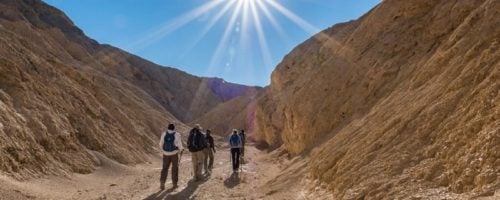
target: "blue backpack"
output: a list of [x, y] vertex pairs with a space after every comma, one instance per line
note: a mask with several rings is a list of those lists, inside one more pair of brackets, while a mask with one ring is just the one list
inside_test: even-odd
[[240, 137], [236, 134], [232, 134], [230, 138], [230, 141], [229, 142], [231, 147], [236, 147], [240, 146], [241, 140], [240, 142]]
[[170, 133], [166, 132], [164, 139], [164, 141], [163, 150], [167, 152], [172, 152], [179, 149], [178, 148], [175, 144], [174, 145], [175, 137], [176, 132]]

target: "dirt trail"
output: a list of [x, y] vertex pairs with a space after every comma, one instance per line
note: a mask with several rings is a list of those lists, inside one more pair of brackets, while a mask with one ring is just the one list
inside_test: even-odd
[[[9, 199], [13, 197], [17, 199], [139, 199], [157, 200], [164, 199], [170, 200], [183, 199], [305, 199], [299, 190], [291, 189], [284, 193], [278, 192], [273, 186], [273, 180], [281, 177], [276, 177], [283, 169], [278, 161], [252, 147], [246, 147], [246, 163], [239, 174], [232, 174], [228, 149], [219, 149], [215, 155], [214, 168], [212, 174], [203, 181], [197, 182], [191, 181], [192, 173], [191, 154], [185, 153], [182, 157], [179, 174], [179, 185], [178, 189], [172, 189], [170, 173], [167, 182], [165, 191], [159, 191], [159, 176], [161, 168], [160, 156], [151, 157], [149, 163], [131, 167], [122, 165], [100, 155], [101, 167], [93, 173], [85, 175], [76, 174], [65, 177], [50, 177], [21, 182], [14, 181], [6, 177], [0, 177], [0, 183], [2, 187], [0, 191], [0, 199]], [[301, 185], [299, 180], [290, 179], [290, 185]]]

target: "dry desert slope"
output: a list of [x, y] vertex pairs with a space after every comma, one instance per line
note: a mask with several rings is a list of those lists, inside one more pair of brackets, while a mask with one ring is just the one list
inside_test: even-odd
[[436, 190], [455, 193], [491, 195], [500, 188], [500, 109], [499, 105], [500, 75], [500, 2], [495, 0], [449, 1], [432, 0], [428, 1], [412, 0], [408, 1], [386, 0], [358, 20], [336, 25], [323, 31], [294, 49], [278, 66], [272, 75], [272, 83], [265, 91], [257, 106], [256, 119], [258, 139], [275, 148], [282, 146], [292, 155], [311, 155], [311, 161], [307, 167], [312, 178], [328, 185], [334, 199], [393, 198], [405, 198], [420, 191]]

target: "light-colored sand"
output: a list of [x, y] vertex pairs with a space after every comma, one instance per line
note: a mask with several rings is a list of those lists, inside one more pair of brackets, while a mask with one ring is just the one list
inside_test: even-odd
[[[179, 186], [176, 190], [171, 189], [170, 175], [167, 180], [166, 190], [160, 192], [159, 185], [159, 176], [161, 168], [161, 161], [160, 156], [151, 157], [149, 163], [132, 167], [119, 164], [103, 156], [98, 156], [102, 163], [101, 167], [94, 172], [86, 175], [74, 174], [67, 177], [49, 177], [21, 182], [13, 180], [7, 177], [1, 177], [0, 199], [148, 199], [152, 200], [161, 199], [255, 199], [309, 199], [303, 189], [305, 185], [300, 184], [303, 179], [300, 173], [293, 175], [287, 167], [290, 163], [285, 163], [276, 156], [265, 154], [253, 148], [247, 148], [247, 163], [243, 165], [242, 172], [237, 175], [232, 173], [228, 149], [220, 149], [215, 155], [213, 174], [204, 181], [197, 182], [191, 181], [192, 169], [190, 154], [185, 152], [180, 165]], [[281, 172], [287, 172], [278, 178], [279, 182], [271, 181]]]

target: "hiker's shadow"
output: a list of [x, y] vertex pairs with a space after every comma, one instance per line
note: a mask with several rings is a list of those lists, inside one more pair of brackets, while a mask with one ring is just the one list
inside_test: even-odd
[[144, 199], [147, 200], [179, 200], [192, 199], [190, 198], [192, 195], [197, 189], [200, 184], [204, 183], [207, 179], [202, 179], [204, 180], [198, 181], [190, 180], [185, 188], [181, 191], [177, 193], [173, 194], [171, 194], [176, 189], [169, 189], [164, 191], [160, 191], [152, 194], [146, 198]]
[[224, 183], [225, 187], [230, 188], [232, 188], [236, 186], [240, 183], [240, 177], [239, 173], [234, 173], [224, 181]]

